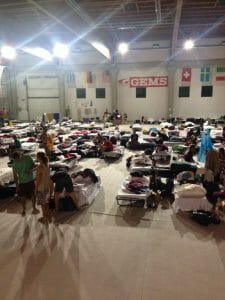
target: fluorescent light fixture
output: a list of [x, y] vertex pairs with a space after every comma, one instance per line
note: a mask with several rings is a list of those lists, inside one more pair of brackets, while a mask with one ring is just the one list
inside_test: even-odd
[[59, 58], [63, 58], [62, 59], [67, 57], [69, 53], [69, 46], [61, 43], [56, 43], [53, 50], [53, 55]]
[[189, 50], [193, 48], [194, 46], [194, 42], [191, 40], [187, 40], [184, 44], [184, 48], [185, 50]]
[[1, 56], [6, 59], [11, 60], [15, 59], [16, 55], [16, 51], [13, 47], [9, 46], [3, 46], [1, 49]]
[[43, 48], [37, 47], [33, 48], [27, 48], [21, 49], [25, 52], [38, 57], [45, 60], [52, 61], [52, 56], [50, 52]]
[[120, 43], [118, 46], [118, 51], [121, 52], [119, 53], [123, 55], [127, 53], [129, 49], [129, 48], [127, 43]]
[[90, 44], [104, 56], [108, 59], [112, 58], [111, 57], [109, 49], [103, 44], [99, 42], [93, 42]]

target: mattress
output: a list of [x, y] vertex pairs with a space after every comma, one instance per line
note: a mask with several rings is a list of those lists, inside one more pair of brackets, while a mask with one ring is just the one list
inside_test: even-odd
[[[135, 204], [135, 206], [141, 204], [142, 207], [145, 203], [145, 202], [150, 194], [150, 190], [148, 188], [145, 192], [137, 194], [127, 190], [126, 187], [130, 180], [128, 179], [126, 179], [123, 183], [121, 187], [116, 196], [117, 204], [120, 205], [130, 205]], [[138, 201], [139, 203], [139, 204], [137, 203]]]
[[21, 144], [22, 151], [23, 150], [30, 151], [35, 151], [38, 147], [37, 143], [33, 142], [25, 142]]
[[126, 191], [125, 191], [121, 188], [118, 192], [116, 198], [116, 199], [125, 200], [146, 200], [149, 195], [149, 192], [146, 192], [141, 194], [137, 194]]
[[86, 205], [91, 205], [100, 191], [101, 183], [100, 177], [99, 176], [99, 180], [97, 183], [93, 184], [74, 184], [74, 190], [78, 198], [78, 206], [80, 207]]
[[1, 184], [12, 181], [13, 179], [13, 173], [12, 168], [6, 167], [1, 167], [0, 172], [0, 180]]
[[173, 208], [176, 213], [179, 211], [189, 211], [200, 210], [211, 211], [212, 207], [212, 206], [208, 201], [206, 197], [197, 198], [183, 197], [179, 197], [179, 196], [175, 194], [175, 200], [172, 206], [173, 206]]
[[142, 128], [141, 124], [137, 123], [136, 123], [132, 125], [132, 129], [138, 130], [142, 130]]
[[[132, 172], [138, 171], [143, 172], [147, 172], [147, 173], [151, 171], [153, 166], [151, 160], [145, 164], [143, 164], [135, 163], [135, 158], [134, 156], [134, 161], [132, 160], [130, 169], [131, 169]], [[171, 159], [170, 154], [167, 153], [167, 156], [169, 156], [169, 159], [161, 159], [161, 157], [156, 156], [156, 169], [161, 168], [166, 169], [170, 169], [171, 161]], [[165, 158], [167, 158], [166, 156]]]
[[121, 157], [124, 153], [124, 147], [122, 146], [115, 146], [114, 150], [113, 151], [103, 152], [103, 156], [106, 157], [116, 158]]

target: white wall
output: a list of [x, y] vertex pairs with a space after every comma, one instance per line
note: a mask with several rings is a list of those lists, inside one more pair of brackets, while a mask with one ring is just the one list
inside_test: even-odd
[[[136, 98], [136, 88], [132, 88], [127, 85], [123, 86], [118, 84], [118, 108], [123, 114], [125, 111], [128, 115], [128, 120], [140, 119], [142, 115], [143, 116], [158, 119], [162, 117], [166, 117], [167, 113], [168, 99], [168, 87], [150, 87], [146, 88], [146, 98]], [[121, 69], [118, 73], [118, 80], [122, 79], [126, 79], [130, 77], [155, 76], [168, 76], [166, 68], [161, 68], [154, 67], [142, 68], [144, 67], [136, 69]]]
[[59, 110], [58, 100], [52, 99], [49, 103], [50, 99], [33, 99], [28, 102], [27, 98], [27, 94], [25, 80], [31, 76], [57, 76], [57, 72], [51, 67], [33, 68], [27, 67], [29, 68], [23, 67], [16, 67], [16, 78], [17, 96], [18, 118], [20, 120], [29, 120], [28, 113], [28, 105], [30, 106], [30, 118], [33, 119], [40, 118], [43, 112], [58, 112]]
[[[96, 108], [98, 118], [102, 118], [104, 112], [107, 108], [110, 112], [112, 110], [111, 91], [111, 87], [110, 83], [103, 82], [103, 70], [92, 71], [93, 79], [93, 83], [88, 85], [87, 80], [87, 72], [79, 71], [75, 72], [75, 87], [68, 87], [65, 82], [65, 97], [66, 107], [68, 107], [69, 105], [71, 117], [74, 119], [78, 119], [78, 111], [81, 107], [90, 106], [90, 102]], [[76, 88], [86, 88], [86, 99], [76, 99]], [[105, 88], [106, 98], [102, 99], [96, 99], [96, 88]]]
[[214, 80], [215, 76], [216, 68], [212, 66], [212, 79], [211, 83], [213, 86], [213, 96], [204, 98], [201, 97], [201, 90], [202, 84], [200, 81], [200, 68], [198, 67], [192, 68], [192, 78], [190, 88], [190, 98], [178, 98], [178, 92], [179, 86], [182, 86], [181, 79], [181, 75], [182, 69], [180, 68], [177, 69], [175, 74], [174, 91], [174, 116], [181, 117], [203, 117], [205, 118], [210, 117], [215, 118], [213, 117], [218, 117], [225, 114], [225, 83], [218, 83]]
[[[112, 112], [111, 93], [111, 84], [103, 81], [103, 68], [96, 63], [100, 64], [106, 60], [99, 54], [95, 52], [85, 59], [85, 55], [79, 54], [74, 55], [73, 57], [61, 63], [61, 65], [55, 65], [54, 63], [44, 62], [32, 56], [25, 54], [21, 55], [15, 62], [16, 78], [18, 111], [18, 118], [21, 120], [28, 120], [26, 88], [24, 81], [28, 76], [58, 76], [60, 71], [64, 76], [68, 70], [75, 73], [75, 86], [73, 87], [68, 86], [65, 79], [65, 107], [69, 107], [70, 114], [73, 119], [78, 119], [78, 108], [85, 106], [89, 106], [91, 101], [93, 106], [96, 108], [98, 117], [102, 118], [103, 114], [106, 109]], [[36, 109], [38, 116], [40, 113], [40, 108], [43, 108], [43, 112], [54, 112], [58, 111], [58, 101], [56, 104], [54, 100], [47, 100], [49, 105], [43, 105], [43, 99], [40, 101], [32, 101], [32, 106], [37, 105]], [[106, 99], [96, 99], [95, 92], [96, 88], [106, 88]], [[76, 99], [76, 88], [86, 88], [86, 99]], [[87, 71], [92, 71], [93, 77], [93, 84], [87, 84]], [[87, 65], [78, 65], [84, 63], [85, 63], [86, 60]], [[92, 65], [95, 61], [96, 65]], [[63, 101], [63, 99], [59, 99], [59, 101]], [[108, 70], [110, 68], [104, 68]]]
[[190, 51], [187, 51], [181, 48], [175, 58], [177, 62], [178, 61], [193, 61], [206, 60], [225, 59], [225, 47], [223, 46], [212, 46], [208, 47], [198, 47], [194, 48]]
[[[118, 84], [118, 80], [136, 76], [140, 77], [145, 76], [163, 76], [168, 75], [167, 67], [169, 54], [169, 43], [159, 41], [160, 49], [152, 49], [153, 44], [136, 44], [133, 50], [124, 56], [116, 56], [114, 64], [105, 61], [104, 57], [95, 51], [83, 53], [75, 53], [68, 59], [62, 62], [58, 66], [54, 63], [44, 62], [32, 56], [23, 54], [17, 57], [14, 67], [16, 75], [17, 98], [18, 114], [19, 119], [26, 120], [28, 117], [27, 113], [26, 88], [23, 82], [26, 77], [31, 76], [47, 75], [52, 76], [64, 75], [67, 70], [75, 73], [75, 86], [69, 87], [65, 79], [65, 86], [60, 87], [65, 91], [65, 107], [69, 107], [71, 116], [76, 120], [78, 117], [78, 108], [85, 106], [89, 106], [91, 101], [93, 106], [97, 109], [97, 115], [101, 118], [105, 109], [112, 111], [112, 108], [118, 108], [122, 113], [127, 112], [129, 120], [140, 119], [142, 115], [156, 119], [167, 116], [168, 104], [168, 87], [155, 87], [147, 88], [147, 97], [143, 99], [136, 99], [136, 89], [124, 86]], [[224, 65], [225, 60], [225, 47], [221, 47], [221, 40], [201, 41], [200, 47], [188, 52], [181, 50], [173, 62], [168, 63], [175, 67], [174, 99], [174, 105], [173, 110], [175, 116], [188, 117], [213, 117], [225, 114], [225, 85], [217, 85], [213, 82], [214, 90], [212, 98], [201, 99], [201, 94], [200, 69], [201, 65], [212, 65], [214, 74], [216, 66]], [[192, 77], [190, 98], [186, 99], [182, 98], [178, 98], [178, 88], [181, 83], [181, 72], [182, 66], [188, 66], [192, 67]], [[103, 71], [112, 69], [117, 70], [117, 77], [113, 79], [110, 84], [103, 82]], [[96, 99], [95, 94], [96, 87], [102, 88], [106, 89], [106, 99]], [[86, 99], [76, 99], [76, 88], [86, 88]], [[94, 79], [92, 84], [87, 84], [86, 75], [86, 71], [92, 71]], [[53, 102], [51, 102], [52, 108], [55, 112], [55, 107]], [[208, 43], [209, 47], [203, 47]], [[116, 95], [113, 99], [111, 95]], [[144, 49], [139, 49], [143, 46]]]
[[169, 53], [169, 49], [134, 49], [136, 50], [131, 50], [125, 55], [124, 56], [118, 55], [117, 59], [117, 63], [128, 63], [147, 62], [154, 62], [165, 61], [168, 59]]

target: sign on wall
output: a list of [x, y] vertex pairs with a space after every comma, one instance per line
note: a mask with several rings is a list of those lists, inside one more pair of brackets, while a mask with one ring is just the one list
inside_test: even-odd
[[125, 85], [129, 84], [129, 87], [135, 87], [133, 88], [140, 87], [167, 87], [168, 85], [168, 76], [149, 76], [145, 77], [131, 77], [128, 79], [122, 79], [118, 80], [118, 83], [121, 85]]

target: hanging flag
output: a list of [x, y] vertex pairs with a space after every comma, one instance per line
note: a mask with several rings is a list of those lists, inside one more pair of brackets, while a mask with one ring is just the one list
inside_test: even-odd
[[88, 84], [94, 83], [93, 82], [93, 77], [92, 72], [88, 71], [90, 72], [87, 72], [86, 76], [88, 77], [86, 79]]
[[111, 77], [110, 76], [110, 72], [108, 70], [104, 70], [106, 71], [103, 71], [103, 79], [102, 77], [103, 81], [103, 82], [108, 83], [110, 82]]
[[188, 67], [186, 67], [182, 69], [182, 82], [191, 82], [192, 72], [192, 68]]
[[217, 68], [216, 72], [217, 70], [216, 77], [216, 81], [225, 81], [225, 67], [217, 67]]
[[209, 82], [211, 79], [211, 72], [210, 67], [206, 66], [202, 66], [201, 68], [200, 79], [201, 82]]
[[65, 77], [67, 86], [70, 87], [75, 87], [75, 75], [73, 71], [69, 70], [67, 71], [66, 72]]

